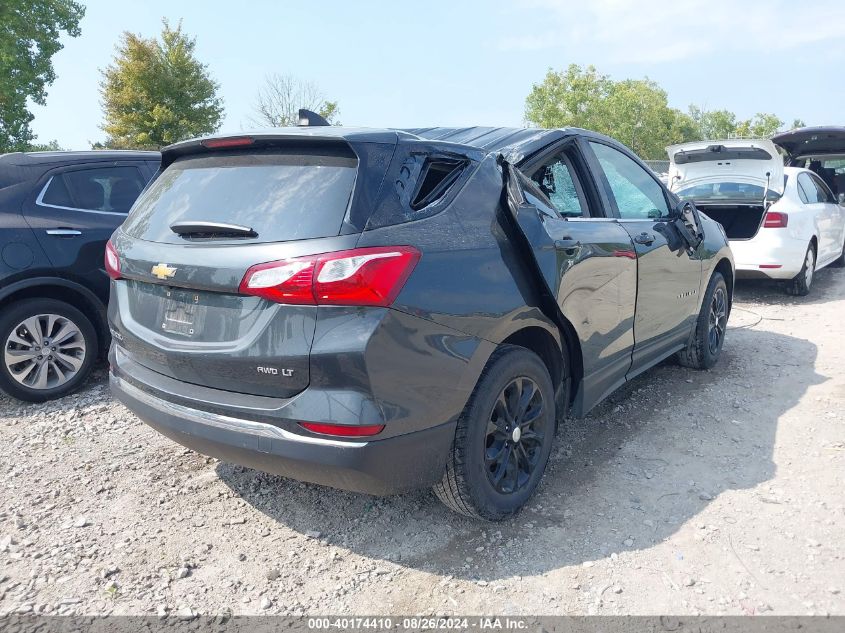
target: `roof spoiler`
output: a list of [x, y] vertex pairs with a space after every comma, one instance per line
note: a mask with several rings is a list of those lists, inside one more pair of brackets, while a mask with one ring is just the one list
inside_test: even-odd
[[298, 120], [297, 127], [326, 126], [332, 125], [321, 115], [305, 108], [298, 110]]

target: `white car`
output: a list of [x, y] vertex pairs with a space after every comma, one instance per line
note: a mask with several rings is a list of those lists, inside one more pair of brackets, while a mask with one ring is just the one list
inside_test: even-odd
[[[786, 292], [804, 296], [810, 291], [815, 271], [830, 264], [845, 265], [845, 209], [831, 189], [815, 171], [801, 167], [784, 167], [784, 161], [772, 140], [735, 139], [697, 142], [676, 145], [666, 148], [670, 158], [669, 187], [682, 199], [692, 200], [698, 209], [722, 225], [735, 257], [737, 278], [768, 278], [785, 281]], [[845, 159], [845, 141], [840, 151]]]

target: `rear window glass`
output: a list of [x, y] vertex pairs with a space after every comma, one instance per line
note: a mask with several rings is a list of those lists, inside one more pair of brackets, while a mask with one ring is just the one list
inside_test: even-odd
[[218, 155], [187, 158], [174, 162], [158, 177], [139, 199], [122, 229], [130, 236], [155, 242], [184, 243], [185, 239], [175, 234], [170, 227], [176, 222], [197, 221], [235, 224], [251, 228], [259, 235], [249, 242], [269, 242], [308, 239], [338, 235], [349, 204], [357, 172], [357, 160], [354, 155], [274, 154]]
[[824, 159], [808, 159], [804, 162], [804, 166], [815, 171], [821, 169], [832, 170], [840, 174], [845, 173], [845, 158], [837, 157], [838, 158]]
[[763, 186], [748, 183], [728, 182], [716, 182], [696, 185], [676, 191], [676, 195], [685, 200], [695, 200], [699, 201], [712, 200], [751, 201], [761, 201], [765, 193], [768, 200], [776, 200], [780, 198], [780, 194]]

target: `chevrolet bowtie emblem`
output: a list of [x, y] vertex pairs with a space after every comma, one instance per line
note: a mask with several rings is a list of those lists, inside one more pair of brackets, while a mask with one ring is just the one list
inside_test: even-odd
[[152, 267], [151, 271], [152, 275], [153, 275], [159, 279], [164, 280], [172, 278], [175, 275], [177, 268], [171, 267], [165, 263], [160, 263]]

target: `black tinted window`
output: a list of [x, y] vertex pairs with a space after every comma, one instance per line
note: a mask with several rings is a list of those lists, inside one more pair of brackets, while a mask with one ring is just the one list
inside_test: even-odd
[[353, 191], [357, 170], [357, 159], [347, 156], [261, 154], [257, 155], [223, 155], [188, 158], [174, 162], [152, 184], [140, 199], [124, 225], [124, 231], [131, 236], [153, 241], [179, 243], [184, 240], [171, 231], [170, 226], [176, 222], [193, 221], [233, 223], [251, 228], [259, 235], [251, 241], [280, 241], [306, 239], [338, 235]]
[[118, 167], [95, 168], [69, 171], [54, 175], [50, 181], [41, 202], [45, 204], [76, 209], [122, 213], [127, 213], [145, 185], [145, 181], [137, 168], [128, 166]]
[[41, 199], [41, 203], [49, 205], [70, 208], [74, 207], [74, 203], [70, 196], [69, 192], [62, 177], [60, 176], [51, 178]]

